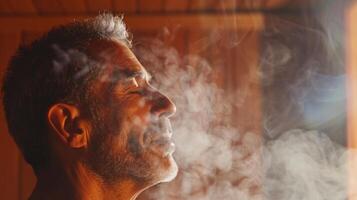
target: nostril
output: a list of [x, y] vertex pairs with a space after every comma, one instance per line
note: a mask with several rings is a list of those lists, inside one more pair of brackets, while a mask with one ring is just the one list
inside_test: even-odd
[[151, 111], [153, 113], [156, 115], [160, 116], [164, 116], [169, 117], [175, 113], [176, 111], [176, 107], [170, 99], [164, 95], [158, 92], [157, 93], [157, 98], [153, 98], [152, 101], [153, 101], [153, 105]]

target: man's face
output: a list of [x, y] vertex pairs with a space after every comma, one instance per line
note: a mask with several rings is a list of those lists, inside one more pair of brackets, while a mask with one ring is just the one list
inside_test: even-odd
[[138, 181], [154, 184], [159, 182], [168, 181], [174, 178], [177, 173], [177, 166], [172, 156], [174, 149], [174, 145], [171, 139], [172, 132], [168, 118], [171, 115], [175, 112], [175, 106], [168, 98], [152, 87], [149, 83], [149, 75], [127, 46], [120, 42], [114, 41], [98, 41], [93, 43], [91, 48], [97, 57], [105, 63], [104, 69], [93, 86], [94, 98], [97, 99], [95, 107], [97, 116], [92, 121], [92, 133], [90, 134], [88, 156], [86, 160], [92, 169], [98, 174], [103, 177], [105, 181], [115, 182], [123, 178], [133, 178]]

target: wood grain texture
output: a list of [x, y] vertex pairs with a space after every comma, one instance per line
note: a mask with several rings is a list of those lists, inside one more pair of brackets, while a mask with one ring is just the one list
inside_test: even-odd
[[211, 9], [217, 1], [213, 0], [193, 0], [189, 1], [189, 10], [194, 10], [194, 11], [198, 10], [203, 11]]
[[87, 11], [91, 13], [98, 13], [104, 11], [109, 11], [114, 10], [113, 5], [112, 6], [113, 1], [111, 0], [99, 0], [101, 1], [95, 0], [86, 0], [87, 4]]
[[205, 11], [209, 10], [222, 11], [238, 9], [248, 10], [251, 9], [279, 9], [284, 8], [295, 9], [315, 7], [326, 2], [322, 0], [242, 0], [0, 0], [0, 14], [11, 15], [38, 14], [68, 14], [91, 13], [97, 13], [100, 11], [112, 11], [125, 13], [148, 12], [168, 11], [172, 12], [179, 11]]
[[188, 10], [189, 2], [189, 0], [165, 0], [164, 3], [164, 10], [167, 11], [184, 11]]
[[0, 13], [5, 14], [10, 14], [12, 13], [12, 9], [10, 4], [6, 1], [0, 1]]
[[4, 0], [0, 2], [0, 13], [13, 14], [36, 14], [36, 10], [31, 0]]
[[31, 194], [33, 190], [36, 183], [36, 178], [33, 171], [31, 166], [28, 164], [26, 162], [23, 158], [22, 156], [20, 159], [20, 164], [19, 168], [20, 172], [19, 176], [20, 184], [19, 191], [20, 189], [20, 195], [19, 199], [22, 200], [27, 200], [28, 198]]
[[357, 17], [357, 2], [355, 1], [351, 8], [347, 12], [346, 17], [347, 35], [346, 39], [347, 53], [347, 109], [347, 120], [348, 142], [348, 148], [355, 151], [349, 155], [349, 176], [348, 184], [349, 200], [357, 200], [357, 171], [356, 173], [357, 165], [356, 149], [357, 147], [357, 126], [356, 122], [357, 116], [357, 56], [357, 23], [356, 25]]
[[356, 2], [352, 8], [348, 11], [347, 18], [347, 42], [346, 40], [347, 48], [347, 73], [348, 77], [347, 90], [348, 100], [347, 98], [348, 104], [348, 116], [347, 120], [349, 137], [348, 140], [348, 146], [351, 148], [357, 148], [357, 125], [356, 121], [357, 117], [357, 55], [357, 23], [356, 25], [357, 17], [357, 4]]
[[86, 13], [87, 9], [86, 8], [86, 4], [85, 0], [57, 0], [60, 5], [63, 9], [64, 14], [82, 14]]
[[216, 1], [214, 5], [213, 4], [213, 9], [215, 10], [224, 11], [222, 12], [229, 10], [233, 10], [237, 8], [237, 4], [236, 0], [226, 0], [224, 1]]
[[38, 12], [38, 14], [64, 14], [64, 9], [59, 0], [34, 0], [32, 1], [35, 7]]
[[[264, 17], [260, 14], [228, 14], [223, 16], [219, 14], [193, 15], [182, 15], [174, 14], [172, 15], [150, 15], [146, 16], [138, 15], [130, 15], [125, 17], [124, 20], [129, 28], [129, 29], [152, 30], [156, 30], [164, 27], [168, 27], [170, 28], [180, 26], [184, 28], [195, 29], [226, 29], [228, 28], [234, 30], [260, 30], [264, 28]], [[17, 31], [28, 31], [43, 32], [48, 30], [53, 26], [67, 23], [72, 21], [75, 19], [89, 18], [89, 15], [68, 15], [70, 16], [52, 17], [42, 17], [38, 16], [30, 17], [0, 17], [0, 27], [6, 27], [6, 30]]]
[[114, 11], [124, 13], [135, 13], [138, 9], [138, 0], [129, 0], [131, 1], [123, 0], [113, 0], [113, 7]]
[[148, 12], [159, 11], [163, 11], [164, 1], [162, 0], [138, 0], [138, 11], [141, 12]]
[[[0, 162], [0, 199], [13, 199], [15, 200], [19, 198], [19, 156], [20, 158], [19, 152], [14, 142], [8, 133], [7, 127], [4, 115], [2, 102], [0, 108]], [[3, 77], [4, 71], [7, 66], [9, 59], [13, 54], [17, 48], [20, 41], [20, 34], [15, 32], [13, 33], [4, 33], [0, 32], [0, 69], [1, 77]]]

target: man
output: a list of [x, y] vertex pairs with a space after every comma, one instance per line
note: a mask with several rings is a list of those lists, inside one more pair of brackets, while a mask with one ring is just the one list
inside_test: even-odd
[[130, 50], [131, 42], [122, 19], [109, 14], [104, 14], [95, 18], [55, 28], [38, 40], [28, 46], [20, 48], [12, 59], [5, 75], [3, 87], [3, 100], [9, 131], [19, 147], [26, 160], [32, 167], [38, 180], [30, 199], [134, 199], [145, 189], [158, 183], [172, 180], [177, 175], [177, 166], [172, 156], [174, 148], [171, 138], [172, 133], [168, 119], [175, 111], [175, 106], [169, 99], [150, 85], [148, 73]]

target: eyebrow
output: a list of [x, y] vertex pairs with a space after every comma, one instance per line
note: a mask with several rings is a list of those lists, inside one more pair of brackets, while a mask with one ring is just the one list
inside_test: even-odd
[[137, 71], [127, 70], [120, 70], [122, 71], [120, 72], [125, 74], [125, 78], [133, 78], [138, 76], [143, 77], [148, 81], [150, 81], [152, 79], [152, 75], [144, 69], [144, 70]]
[[127, 69], [123, 70], [117, 69], [119, 70], [114, 70], [112, 73], [111, 77], [114, 79], [111, 79], [116, 81], [114, 82], [116, 82], [122, 79], [123, 78], [131, 78], [139, 76], [146, 77], [146, 73], [145, 71], [137, 70], [131, 70]]
[[145, 72], [141, 71], [126, 70], [121, 70], [121, 73], [125, 74], [126, 77], [131, 77], [140, 76], [144, 76], [145, 74]]
[[119, 84], [120, 80], [132, 78], [139, 77], [137, 76], [143, 77], [149, 81], [151, 79], [151, 75], [145, 70], [139, 70], [121, 69], [117, 69], [112, 72], [111, 79], [112, 80], [109, 88], [113, 89]]

